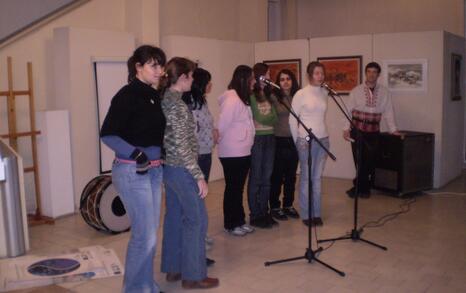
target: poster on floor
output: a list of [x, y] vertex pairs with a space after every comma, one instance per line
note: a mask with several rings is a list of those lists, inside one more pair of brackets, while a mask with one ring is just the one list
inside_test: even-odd
[[90, 246], [78, 249], [72, 253], [50, 256], [40, 256], [32, 255], [20, 257], [12, 259], [5, 259], [0, 261], [0, 292], [9, 292], [9, 291], [69, 282], [74, 282], [124, 275], [124, 269], [120, 261], [115, 253], [112, 249], [107, 249], [101, 246]]

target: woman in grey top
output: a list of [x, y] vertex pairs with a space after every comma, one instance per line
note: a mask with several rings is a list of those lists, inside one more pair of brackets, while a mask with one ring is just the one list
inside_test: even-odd
[[[184, 93], [182, 98], [193, 115], [195, 126], [195, 133], [199, 147], [198, 164], [204, 175], [206, 182], [208, 182], [212, 161], [212, 150], [218, 139], [218, 129], [215, 128], [214, 124], [214, 120], [209, 110], [206, 96], [212, 89], [211, 75], [207, 70], [200, 68], [195, 68], [193, 75], [193, 82], [191, 87], [191, 91]], [[209, 250], [213, 243], [213, 239], [207, 235], [206, 238], [206, 249]], [[206, 258], [208, 267], [216, 262], [210, 258]]]
[[207, 70], [200, 68], [196, 68], [193, 74], [193, 81], [191, 91], [183, 94], [183, 101], [187, 104], [193, 115], [196, 128], [195, 129], [195, 133], [199, 147], [198, 163], [205, 177], [206, 181], [208, 181], [211, 167], [212, 151], [215, 144], [218, 138], [218, 131], [214, 125], [214, 120], [209, 110], [206, 96], [211, 90], [212, 86], [211, 79], [211, 75]]
[[[280, 85], [281, 90], [276, 89], [273, 94], [274, 102], [278, 116], [278, 121], [274, 126], [274, 132], [276, 143], [274, 166], [271, 179], [271, 184], [270, 205], [272, 217], [278, 220], [287, 220], [288, 217], [295, 218], [299, 218], [299, 215], [293, 206], [296, 178], [296, 174], [298, 163], [298, 154], [291, 134], [289, 122], [289, 112], [282, 103], [284, 103], [289, 107], [291, 107], [292, 98], [299, 89], [299, 85], [293, 72], [287, 69], [282, 69], [277, 76], [276, 83]], [[281, 204], [279, 198], [281, 191], [282, 184], [283, 186], [283, 200]]]

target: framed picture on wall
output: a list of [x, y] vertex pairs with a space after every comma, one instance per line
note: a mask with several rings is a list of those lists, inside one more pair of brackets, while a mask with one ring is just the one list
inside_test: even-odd
[[462, 70], [461, 66], [462, 62], [462, 56], [458, 54], [453, 53], [451, 57], [451, 100], [454, 101], [460, 101], [462, 97], [461, 96], [461, 84], [462, 80], [461, 78], [462, 74]]
[[317, 60], [324, 65], [325, 69], [325, 82], [331, 87], [335, 90], [341, 95], [348, 95], [351, 90], [362, 82], [362, 56], [358, 55], [359, 56], [349, 56], [327, 57], [318, 57]]
[[275, 82], [278, 74], [282, 69], [288, 69], [294, 73], [298, 82], [299, 82], [300, 86], [302, 86], [301, 73], [301, 59], [285, 59], [283, 60], [266, 60], [262, 61], [269, 66], [270, 72], [270, 77], [273, 82]]
[[427, 59], [401, 59], [397, 60], [387, 60], [383, 61], [383, 67], [382, 72], [384, 81], [389, 90], [393, 91], [416, 92], [423, 92], [427, 91]]

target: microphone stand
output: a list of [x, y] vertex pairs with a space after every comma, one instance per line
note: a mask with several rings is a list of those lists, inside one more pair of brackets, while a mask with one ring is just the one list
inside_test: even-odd
[[293, 110], [281, 99], [277, 99], [288, 111], [292, 115], [294, 116], [298, 123], [300, 125], [305, 129], [308, 134], [306, 137], [306, 140], [308, 144], [308, 178], [309, 182], [308, 189], [309, 196], [308, 197], [309, 223], [308, 228], [308, 247], [305, 252], [304, 256], [296, 257], [273, 261], [269, 261], [264, 263], [265, 266], [268, 266], [280, 263], [288, 262], [298, 260], [305, 259], [311, 264], [313, 260], [332, 270], [341, 276], [345, 276], [345, 273], [337, 269], [322, 261], [317, 258], [316, 254], [321, 252], [323, 250], [322, 246], [315, 250], [312, 249], [312, 226], [313, 212], [312, 205], [313, 201], [311, 172], [312, 170], [312, 161], [311, 150], [312, 140], [316, 141], [332, 159], [332, 160], [336, 160], [336, 158], [320, 141], [314, 134], [311, 129], [307, 128], [306, 126]]
[[[359, 172], [361, 164], [361, 154], [363, 139], [362, 132], [355, 125], [349, 115], [342, 107], [335, 97], [335, 93], [331, 90], [327, 88], [328, 94], [334, 101], [349, 122], [353, 130], [355, 130], [356, 134], [356, 182], [355, 186], [354, 207], [353, 216], [354, 214], [354, 225], [350, 235], [348, 236], [339, 237], [335, 238], [318, 240], [317, 242], [320, 243], [332, 241], [346, 240], [350, 239], [354, 241], [361, 241], [369, 244], [379, 248], [383, 250], [387, 250], [387, 247], [378, 244], [371, 241], [365, 239], [361, 237], [361, 233], [363, 232], [363, 228], [358, 228], [358, 210], [359, 188], [360, 172]], [[337, 94], [338, 98], [340, 96]]]

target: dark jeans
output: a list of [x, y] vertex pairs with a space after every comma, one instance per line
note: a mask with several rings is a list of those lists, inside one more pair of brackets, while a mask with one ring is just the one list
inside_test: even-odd
[[379, 144], [380, 132], [372, 133], [360, 132], [362, 136], [362, 140], [360, 144], [361, 157], [361, 161], [360, 166], [358, 166], [357, 157], [357, 136], [356, 131], [352, 130], [351, 133], [351, 137], [356, 140], [351, 144], [352, 148], [353, 157], [356, 167], [358, 171], [356, 177], [353, 181], [354, 188], [356, 185], [358, 177], [359, 179], [359, 184], [358, 189], [359, 193], [369, 193], [371, 188], [373, 184], [375, 169], [376, 154]]
[[210, 153], [208, 154], [200, 154], [198, 158], [198, 164], [200, 168], [204, 175], [206, 182], [208, 182], [211, 168], [212, 160], [212, 154]]
[[243, 204], [243, 192], [244, 186], [250, 166], [250, 156], [243, 157], [239, 157], [219, 158], [222, 165], [225, 179], [225, 188], [223, 205], [224, 217], [224, 229], [233, 229], [245, 224], [245, 214]]
[[251, 170], [249, 175], [248, 188], [248, 202], [250, 210], [250, 220], [255, 220], [263, 217], [268, 214], [268, 206], [271, 188], [271, 176], [273, 168], [275, 148], [275, 138], [273, 134], [269, 135], [255, 135], [254, 144], [251, 151]]
[[270, 207], [272, 209], [280, 208], [280, 202], [279, 198], [281, 191], [281, 187], [283, 184], [283, 207], [290, 207], [293, 205], [296, 179], [296, 175], [298, 164], [298, 153], [292, 137], [275, 137], [276, 141], [274, 165], [271, 180]]

